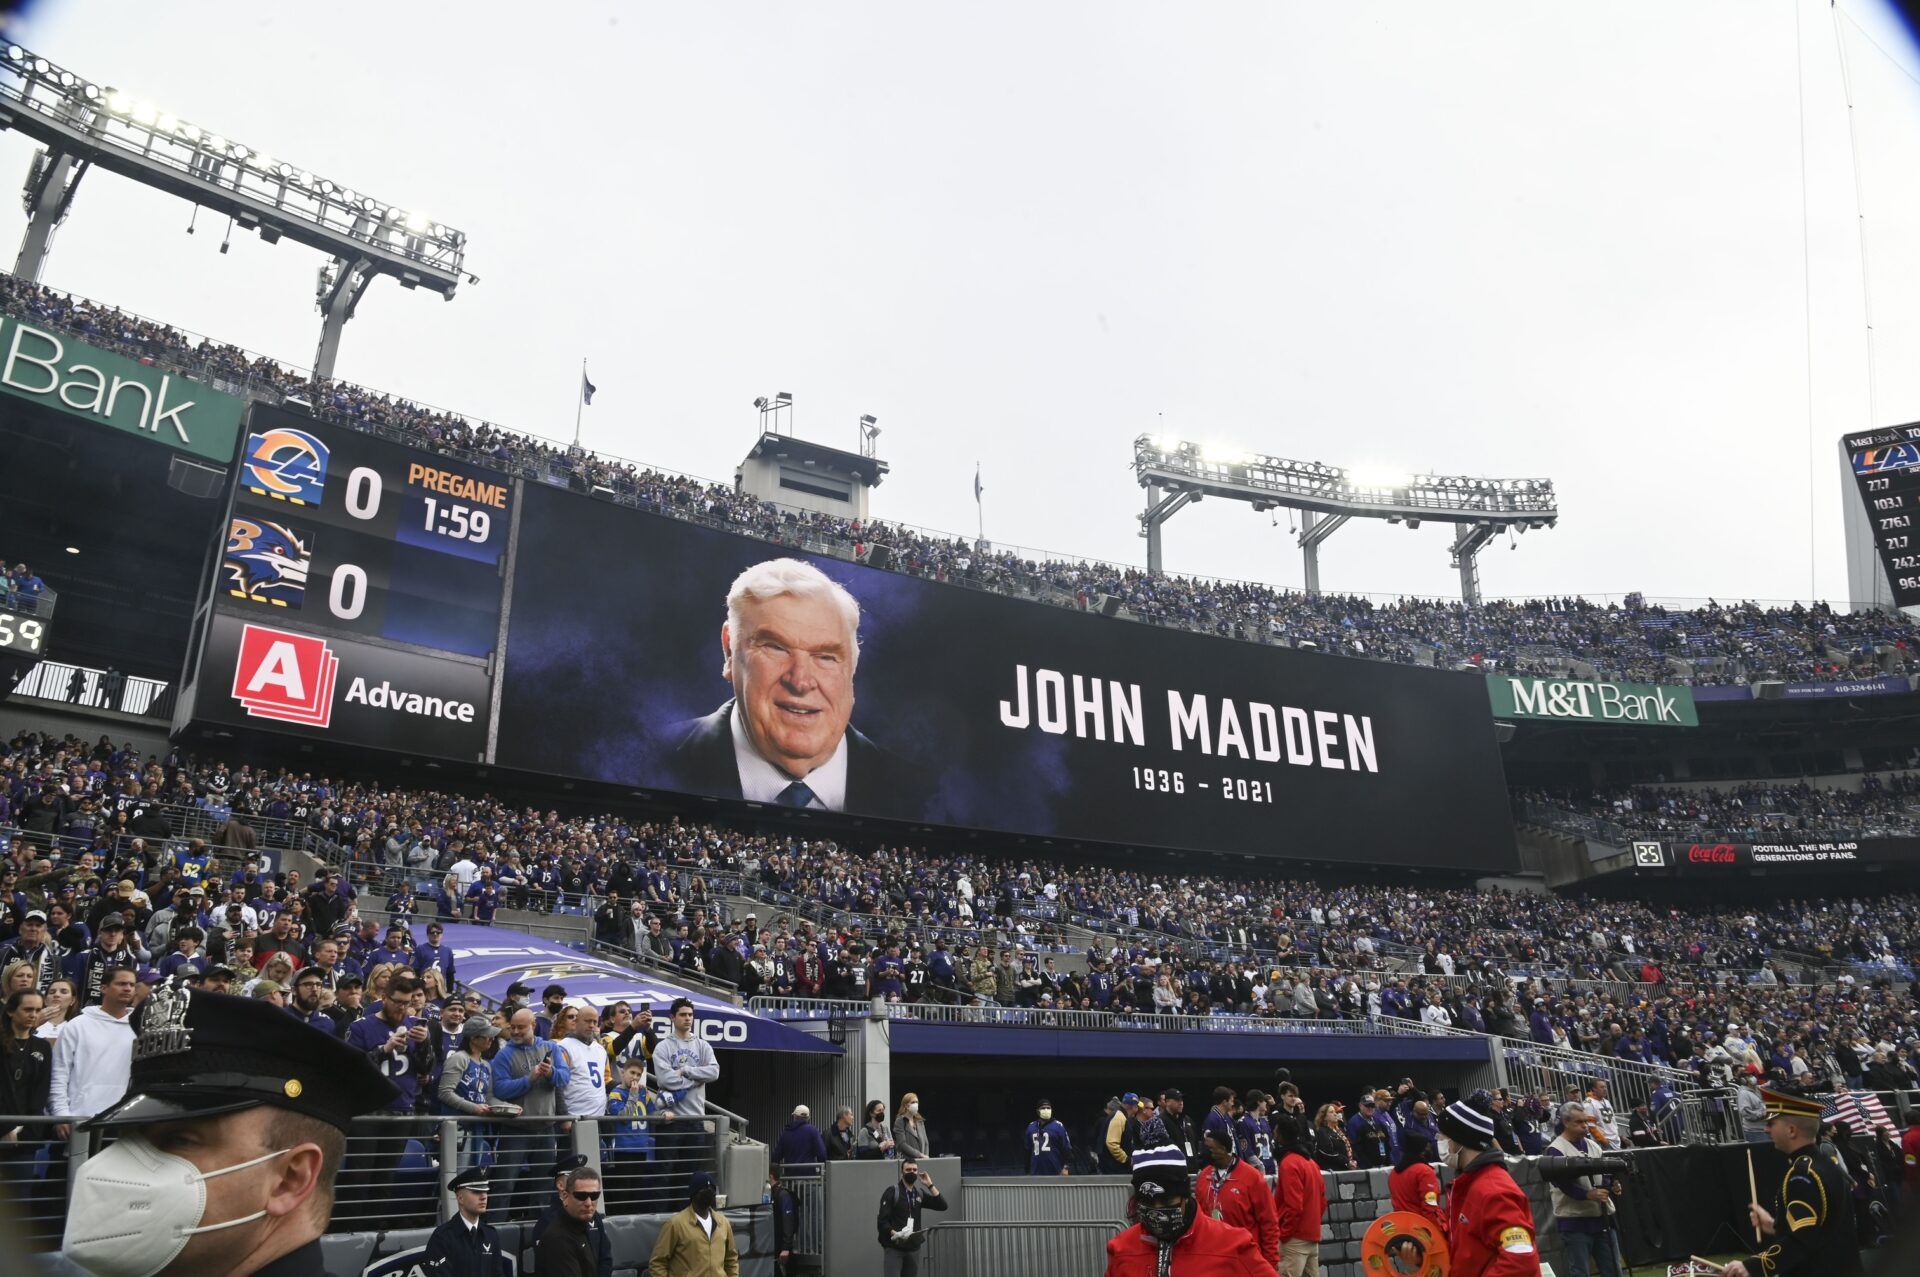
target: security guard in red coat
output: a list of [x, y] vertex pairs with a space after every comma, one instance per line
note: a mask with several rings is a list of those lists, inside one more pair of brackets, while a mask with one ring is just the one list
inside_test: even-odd
[[1477, 1091], [1470, 1098], [1452, 1103], [1438, 1118], [1439, 1130], [1453, 1145], [1445, 1161], [1457, 1173], [1449, 1191], [1448, 1242], [1452, 1277], [1538, 1277], [1541, 1271], [1534, 1235], [1534, 1220], [1528, 1197], [1514, 1180], [1495, 1144], [1496, 1128], [1491, 1105], [1485, 1091]]
[[1136, 1150], [1131, 1161], [1134, 1195], [1132, 1212], [1139, 1221], [1108, 1241], [1106, 1277], [1274, 1277], [1274, 1266], [1265, 1260], [1249, 1232], [1199, 1211], [1189, 1178], [1184, 1150], [1172, 1145]]

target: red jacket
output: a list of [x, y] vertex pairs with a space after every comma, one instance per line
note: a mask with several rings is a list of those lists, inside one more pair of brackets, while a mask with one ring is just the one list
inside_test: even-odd
[[1279, 1162], [1274, 1195], [1281, 1239], [1320, 1242], [1325, 1206], [1325, 1188], [1320, 1168], [1312, 1159], [1290, 1148], [1284, 1152]]
[[[1223, 1222], [1243, 1229], [1252, 1237], [1270, 1264], [1277, 1265], [1280, 1257], [1280, 1230], [1275, 1205], [1261, 1170], [1244, 1160], [1237, 1160], [1220, 1193], [1218, 1204], [1219, 1217]], [[1214, 1167], [1204, 1166], [1195, 1174], [1196, 1196], [1201, 1214], [1213, 1217], [1216, 1207]]]
[[1415, 1213], [1431, 1219], [1445, 1235], [1448, 1216], [1437, 1175], [1430, 1164], [1416, 1162], [1403, 1170], [1397, 1169], [1389, 1174], [1390, 1197], [1393, 1210]]
[[1534, 1222], [1529, 1200], [1513, 1179], [1501, 1156], [1496, 1153], [1483, 1156], [1455, 1179], [1449, 1193], [1449, 1245], [1452, 1277], [1538, 1277], [1541, 1270], [1534, 1239]]
[[[1197, 1212], [1188, 1231], [1174, 1244], [1170, 1277], [1273, 1277], [1274, 1265], [1263, 1258], [1247, 1231]], [[1156, 1277], [1159, 1245], [1135, 1223], [1107, 1243], [1106, 1277]]]
[[1920, 1187], [1920, 1122], [1905, 1130], [1902, 1141], [1903, 1160], [1905, 1169], [1904, 1192], [1910, 1194]]

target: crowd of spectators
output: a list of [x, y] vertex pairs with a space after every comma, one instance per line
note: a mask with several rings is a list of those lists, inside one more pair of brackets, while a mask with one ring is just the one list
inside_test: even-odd
[[1709, 838], [1741, 842], [1899, 836], [1920, 833], [1920, 778], [1905, 773], [1883, 776], [1869, 773], [1861, 777], [1858, 787], [1779, 782], [1759, 782], [1695, 787], [1623, 786], [1599, 790], [1518, 791], [1514, 800], [1523, 808], [1559, 808], [1575, 817], [1604, 821], [1630, 837], [1697, 840]]
[[[491, 920], [499, 907], [570, 908], [592, 913], [595, 935], [700, 979], [724, 979], [750, 994], [930, 1002], [1117, 1014], [1409, 1020], [1710, 1073], [1725, 1063], [1850, 1079], [1910, 1077], [1919, 1025], [1912, 993], [1890, 971], [1920, 954], [1920, 900], [1909, 894], [1783, 902], [1763, 912], [1707, 903], [1685, 908], [1490, 890], [1331, 885], [1280, 876], [1234, 879], [1187, 870], [1152, 873], [1024, 856], [851, 846], [703, 824], [516, 808], [490, 797], [401, 789], [187, 757], [144, 758], [127, 746], [18, 733], [0, 756], [0, 828], [17, 827], [0, 874], [0, 980], [43, 994], [42, 1016], [55, 1024], [97, 1002], [104, 973], [126, 965], [142, 978], [199, 969], [312, 1016], [376, 1003], [397, 974], [420, 981], [408, 994], [431, 1017], [457, 985], [454, 970], [360, 912], [408, 921]], [[254, 828], [303, 827], [353, 853], [345, 868], [311, 884], [252, 866]], [[175, 836], [182, 811], [213, 832], [207, 840]], [[1037, 946], [1046, 929], [1072, 945]], [[1796, 982], [1809, 966], [1824, 970], [1819, 982]]]
[[1458, 601], [1303, 594], [1254, 583], [1149, 574], [1139, 569], [1068, 558], [1036, 557], [898, 523], [850, 520], [773, 505], [723, 485], [634, 465], [342, 382], [318, 380], [274, 360], [1, 274], [0, 307], [92, 342], [241, 392], [299, 401], [319, 416], [647, 509], [786, 544], [849, 556], [874, 543], [891, 546], [893, 570], [1088, 610], [1117, 599], [1122, 616], [1214, 634], [1397, 662], [1545, 674], [1576, 672], [1616, 680], [1718, 684], [1764, 680], [1825, 681], [1920, 670], [1914, 625], [1901, 615], [1839, 612], [1824, 604], [1765, 607], [1748, 602], [1668, 609], [1632, 596], [1617, 604], [1565, 598], [1463, 604]]

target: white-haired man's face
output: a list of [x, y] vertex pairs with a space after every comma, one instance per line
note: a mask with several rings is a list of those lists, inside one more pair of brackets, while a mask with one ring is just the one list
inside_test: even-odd
[[733, 684], [742, 722], [752, 744], [762, 756], [792, 776], [802, 777], [830, 758], [847, 729], [854, 703], [853, 679], [854, 641], [841, 611], [830, 598], [782, 595], [764, 600], [743, 599], [738, 606], [739, 633], [723, 623], [721, 635], [725, 659], [724, 674]]

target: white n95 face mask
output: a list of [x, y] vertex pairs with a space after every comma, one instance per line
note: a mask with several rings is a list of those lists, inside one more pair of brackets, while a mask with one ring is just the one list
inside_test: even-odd
[[61, 1248], [65, 1258], [99, 1277], [151, 1277], [173, 1262], [193, 1235], [242, 1225], [263, 1218], [265, 1209], [234, 1220], [202, 1226], [207, 1180], [249, 1168], [290, 1152], [284, 1149], [217, 1170], [202, 1172], [185, 1158], [162, 1152], [136, 1134], [118, 1140], [84, 1163], [77, 1173]]

